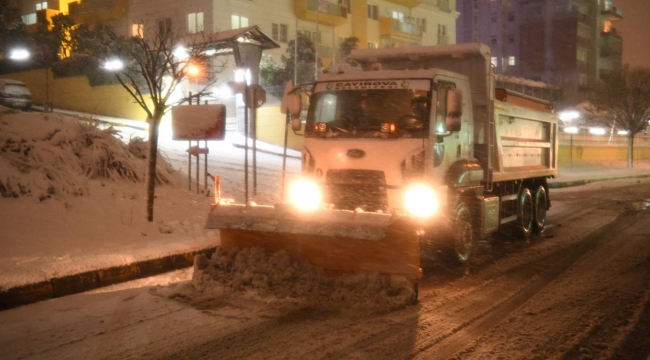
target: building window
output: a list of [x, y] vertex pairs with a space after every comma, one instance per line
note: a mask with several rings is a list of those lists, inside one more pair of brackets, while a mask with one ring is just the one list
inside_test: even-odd
[[172, 29], [171, 28], [171, 18], [166, 18], [162, 19], [158, 19], [158, 30], [160, 35], [164, 35], [170, 33]]
[[284, 24], [280, 24], [280, 37], [279, 41], [283, 43], [287, 43], [288, 41], [288, 25]]
[[498, 58], [496, 57], [491, 57], [491, 64], [493, 67], [497, 67], [498, 63]]
[[392, 11], [392, 15], [391, 13], [393, 19], [398, 19], [396, 20], [403, 21], [404, 19], [404, 13], [396, 11]]
[[496, 45], [498, 42], [496, 37], [491, 37], [490, 43], [493, 45]]
[[339, 5], [345, 6], [347, 9], [347, 13], [349, 14], [351, 13], [350, 0], [338, 0]]
[[376, 20], [378, 19], [378, 6], [376, 5], [367, 5], [367, 14], [368, 18]]
[[512, 35], [511, 34], [508, 38], [509, 43], [511, 43], [511, 44], [515, 42], [515, 37]]
[[22, 20], [25, 25], [29, 25], [36, 24], [36, 13], [32, 13], [27, 15], [22, 15]]
[[438, 35], [446, 35], [446, 25], [440, 24], [438, 24]]
[[497, 14], [493, 14], [495, 13], [491, 14], [490, 19], [491, 22], [493, 23], [497, 22]]
[[426, 33], [426, 19], [424, 18], [419, 18], [415, 20], [417, 24], [420, 28], [422, 33]]
[[236, 15], [231, 15], [231, 29], [236, 29], [240, 28], [247, 27], [249, 26], [248, 19], [247, 17]]
[[271, 36], [273, 40], [278, 41], [279, 41], [279, 24], [273, 23], [272, 24], [272, 29]]
[[288, 25], [286, 24], [282, 24], [272, 23], [272, 31], [271, 36], [273, 40], [283, 43], [287, 43], [288, 41]]
[[516, 60], [515, 56], [509, 56], [508, 59], [508, 65], [511, 66], [515, 66], [516, 64]]
[[309, 30], [300, 30], [299, 33], [303, 35], [306, 38], [312, 41], [313, 42], [321, 43], [321, 33], [319, 32], [313, 32]]
[[134, 37], [138, 37], [142, 38], [144, 33], [144, 24], [137, 24], [137, 23], [131, 25], [131, 36]]
[[198, 12], [200, 13], [192, 13], [188, 14], [187, 19], [188, 29], [188, 33], [195, 33], [203, 31], [204, 27], [203, 18], [203, 12]]
[[44, 10], [48, 8], [48, 6], [47, 1], [43, 2], [39, 2], [35, 4], [35, 9], [36, 11], [40, 10]]
[[370, 49], [377, 49], [377, 44], [373, 42], [368, 42], [367, 46], [369, 50]]

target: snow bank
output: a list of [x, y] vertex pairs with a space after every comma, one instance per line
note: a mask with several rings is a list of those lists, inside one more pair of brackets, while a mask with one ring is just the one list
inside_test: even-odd
[[285, 251], [269, 254], [260, 248], [251, 248], [227, 252], [219, 248], [209, 260], [203, 255], [196, 256], [192, 282], [196, 292], [205, 292], [216, 287], [225, 287], [244, 294], [254, 289], [261, 297], [275, 297], [285, 299], [290, 298], [310, 306], [322, 308], [347, 309], [362, 309], [373, 312], [400, 309], [412, 303], [415, 296], [415, 290], [413, 284], [405, 278], [398, 276], [385, 276], [375, 273], [365, 273], [335, 277], [327, 277], [322, 269], [309, 263], [291, 258]]
[[[116, 137], [117, 131], [111, 128], [102, 130], [90, 123], [82, 122], [77, 118], [61, 114], [23, 113], [0, 108], [0, 194], [4, 197], [34, 196], [41, 201], [59, 194], [70, 194], [76, 196], [88, 195], [87, 179], [106, 179], [133, 182], [144, 182], [147, 163], [147, 143], [138, 138], [132, 139], [127, 145]], [[164, 158], [159, 157], [157, 164], [157, 183], [162, 184], [171, 184], [174, 171]]]

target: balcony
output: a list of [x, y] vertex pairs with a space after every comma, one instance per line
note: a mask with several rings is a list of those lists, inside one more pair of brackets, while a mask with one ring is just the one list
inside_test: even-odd
[[610, 31], [601, 33], [601, 41], [600, 56], [604, 58], [621, 58], [622, 54], [622, 41], [621, 37], [617, 33], [615, 29], [611, 29]]
[[606, 6], [605, 8], [601, 10], [601, 16], [602, 16], [606, 19], [604, 20], [614, 21], [621, 20], [623, 19], [623, 15], [622, 10], [612, 6]]
[[593, 45], [593, 43], [591, 39], [586, 38], [579, 36], [578, 36], [576, 41], [578, 46], [583, 48], [586, 49], [591, 49]]
[[80, 1], [68, 3], [69, 10], [69, 14], [74, 17], [75, 21], [79, 23], [94, 24], [102, 22], [108, 22], [120, 19], [125, 18], [128, 12], [129, 6], [128, 0], [82, 0]]
[[[422, 0], [387, 0], [388, 2], [404, 6], [410, 8], [416, 7], [416, 6], [420, 5], [421, 1]], [[440, 1], [442, 0], [438, 0]]]
[[580, 23], [587, 26], [592, 27], [596, 24], [593, 18], [585, 14], [581, 13], [577, 11], [564, 11], [566, 12], [556, 13], [555, 15], [555, 19], [570, 19], [574, 18]]
[[411, 22], [399, 21], [401, 20], [385, 17], [379, 17], [379, 25], [380, 35], [383, 37], [407, 42], [415, 44], [421, 43], [422, 35], [421, 28], [416, 24]]
[[302, 20], [314, 22], [317, 20], [319, 24], [331, 26], [339, 26], [345, 24], [348, 14], [348, 7], [341, 4], [333, 3], [323, 0], [294, 0], [294, 11], [297, 17]]

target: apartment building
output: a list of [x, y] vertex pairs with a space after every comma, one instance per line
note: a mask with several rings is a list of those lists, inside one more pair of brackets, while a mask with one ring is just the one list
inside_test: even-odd
[[563, 89], [568, 100], [574, 99], [578, 101], [582, 97], [581, 92], [587, 89], [612, 71], [620, 69], [622, 65], [622, 39], [617, 33], [613, 25], [622, 18], [622, 11], [613, 6], [613, 0], [459, 0], [458, 7], [460, 14], [457, 25], [457, 42], [481, 42], [490, 46], [492, 55], [492, 64], [496, 73], [523, 77], [552, 84]]
[[158, 29], [171, 28], [189, 33], [199, 32], [203, 30], [214, 32], [256, 25], [266, 34], [282, 47], [269, 52], [277, 61], [289, 42], [300, 32], [313, 40], [324, 63], [328, 64], [335, 59], [339, 45], [346, 37], [355, 36], [360, 39], [359, 48], [381, 48], [456, 43], [456, 0], [188, 0], [184, 1], [166, 0], [46, 0], [21, 0], [21, 7], [24, 22], [32, 28], [59, 13], [70, 14], [80, 23], [104, 23], [110, 25], [118, 34], [133, 35], [146, 32], [149, 28]]

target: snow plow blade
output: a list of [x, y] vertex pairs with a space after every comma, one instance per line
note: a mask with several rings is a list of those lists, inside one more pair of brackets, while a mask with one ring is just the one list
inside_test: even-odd
[[259, 247], [270, 253], [286, 250], [292, 257], [304, 260], [322, 268], [330, 275], [364, 272], [377, 272], [381, 274], [402, 276], [416, 282], [422, 275], [420, 267], [420, 247], [415, 228], [408, 217], [379, 213], [358, 213], [342, 210], [320, 210], [306, 214], [284, 205], [268, 206], [220, 205], [213, 207], [206, 224], [206, 229], [220, 229], [221, 247], [225, 250]]

